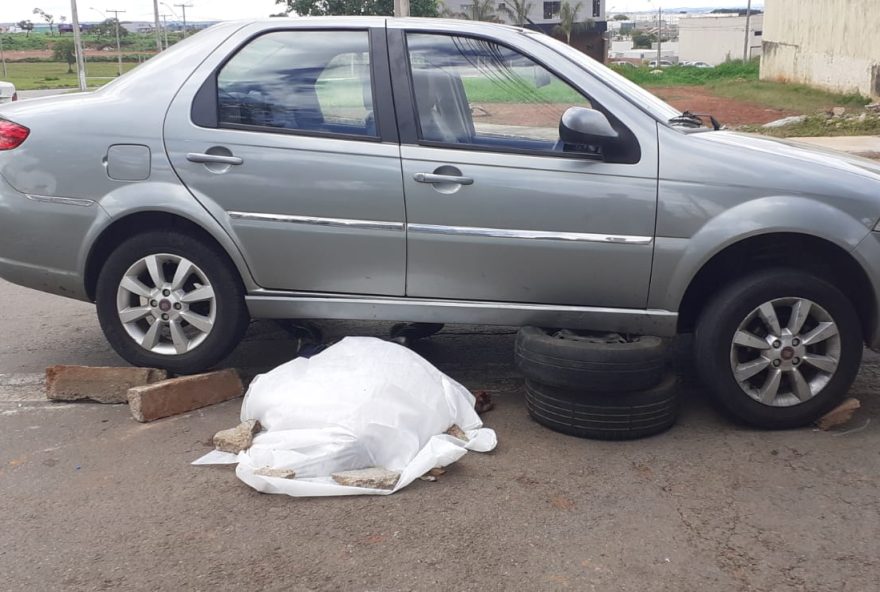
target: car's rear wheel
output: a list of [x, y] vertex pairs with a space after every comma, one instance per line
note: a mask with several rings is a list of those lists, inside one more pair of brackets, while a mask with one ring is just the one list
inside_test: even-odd
[[249, 319], [244, 300], [244, 290], [237, 272], [222, 253], [201, 241], [184, 234], [173, 232], [151, 232], [134, 236], [121, 244], [110, 254], [99, 275], [96, 293], [96, 302], [100, 323], [107, 339], [119, 355], [134, 365], [164, 368], [175, 373], [195, 373], [215, 365], [232, 351], [245, 332]]
[[789, 269], [775, 269], [753, 274], [730, 285], [719, 293], [700, 315], [695, 336], [696, 361], [703, 380], [720, 406], [735, 418], [753, 426], [774, 429], [794, 428], [811, 423], [838, 403], [849, 389], [858, 371], [862, 353], [862, 334], [858, 317], [852, 304], [842, 292], [825, 280], [807, 273]]

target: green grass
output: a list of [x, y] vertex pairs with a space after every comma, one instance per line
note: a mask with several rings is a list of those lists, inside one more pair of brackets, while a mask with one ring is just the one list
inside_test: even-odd
[[652, 87], [691, 85], [705, 85], [713, 82], [734, 80], [739, 81], [757, 81], [759, 77], [759, 62], [755, 60], [745, 63], [739, 60], [719, 64], [714, 68], [701, 68], [678, 66], [661, 69], [662, 74], [652, 74], [653, 70], [646, 67], [633, 68], [621, 67], [615, 67], [616, 71], [634, 82], [647, 88]]
[[[76, 73], [68, 74], [68, 67], [66, 63], [54, 62], [29, 63], [23, 62], [11, 62], [7, 64], [8, 80], [14, 84], [18, 90], [27, 90], [61, 88], [77, 88], [78, 84]], [[87, 62], [86, 66], [88, 78], [108, 78], [117, 76], [117, 64], [112, 62]], [[107, 80], [89, 80], [90, 85], [99, 86], [109, 81]], [[138, 64], [123, 62], [123, 71], [128, 71]]]
[[487, 78], [463, 78], [462, 80], [469, 103], [566, 103], [574, 105], [582, 104], [586, 101], [583, 97], [562, 81], [554, 80], [545, 86], [537, 87], [533, 81], [526, 78], [515, 76], [504, 80], [495, 80]]

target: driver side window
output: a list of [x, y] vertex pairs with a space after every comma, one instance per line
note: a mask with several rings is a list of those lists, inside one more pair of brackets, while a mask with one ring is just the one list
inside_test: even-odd
[[490, 41], [468, 37], [434, 34], [409, 33], [407, 41], [421, 140], [446, 144], [463, 144], [482, 147], [548, 151], [562, 151], [558, 130], [560, 117], [571, 106], [592, 108], [590, 101], [574, 88], [531, 59], [509, 48]]

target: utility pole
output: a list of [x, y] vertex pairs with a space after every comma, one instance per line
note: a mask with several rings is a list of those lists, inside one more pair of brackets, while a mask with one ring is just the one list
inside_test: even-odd
[[159, 17], [159, 11], [158, 0], [153, 0], [154, 10], [154, 25], [156, 37], [157, 48], [158, 52], [162, 52], [162, 40]]
[[164, 38], [164, 44], [166, 50], [169, 46], [168, 38], [167, 19], [165, 18], [169, 15], [163, 13], [161, 16], [162, 18], [162, 27]]
[[118, 75], [121, 76], [123, 72], [122, 65], [122, 59], [120, 37], [119, 29], [120, 25], [118, 14], [126, 12], [125, 10], [106, 9], [106, 13], [114, 13], [115, 22], [116, 44], [117, 48], [118, 64]]
[[657, 45], [657, 62], [656, 66], [658, 69], [661, 68], [662, 44], [662, 7], [658, 7], [658, 22]]
[[394, 17], [410, 17], [410, 0], [394, 0]]
[[750, 28], [751, 6], [751, 0], [748, 0], [748, 4], [746, 14], [745, 33], [745, 37], [743, 57], [743, 62], [748, 62], [750, 58]]
[[3, 75], [4, 79], [8, 77], [7, 68], [3, 46], [2, 35], [0, 35], [0, 62], [2, 62]]
[[86, 91], [87, 89], [85, 66], [83, 48], [79, 23], [76, 0], [71, 0], [71, 6], [73, 31], [75, 51], [79, 84], [80, 91]]
[[183, 27], [183, 38], [187, 37], [186, 9], [194, 6], [191, 4], [175, 4], [175, 6], [180, 7], [182, 11]]

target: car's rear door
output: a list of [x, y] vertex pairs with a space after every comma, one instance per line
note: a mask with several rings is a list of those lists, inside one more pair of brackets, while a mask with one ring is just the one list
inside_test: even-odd
[[398, 139], [391, 101], [384, 27], [372, 28], [359, 22], [336, 21], [332, 24], [250, 25], [234, 36], [202, 65], [179, 92], [169, 110], [164, 131], [167, 153], [179, 178], [239, 243], [257, 284], [268, 289], [357, 294], [404, 295], [405, 264], [405, 212], [400, 175]]
[[[645, 308], [652, 262], [657, 189], [656, 123], [634, 106], [616, 112], [605, 105], [626, 101], [573, 64], [513, 29], [442, 26], [405, 21], [389, 23], [392, 76], [398, 115], [408, 227], [407, 296], [417, 297], [626, 308]], [[602, 157], [572, 149], [558, 141], [559, 118], [570, 105], [603, 109], [621, 134], [622, 144]], [[585, 88], [592, 81], [597, 86], [589, 94]], [[542, 63], [542, 55], [556, 60]]]

